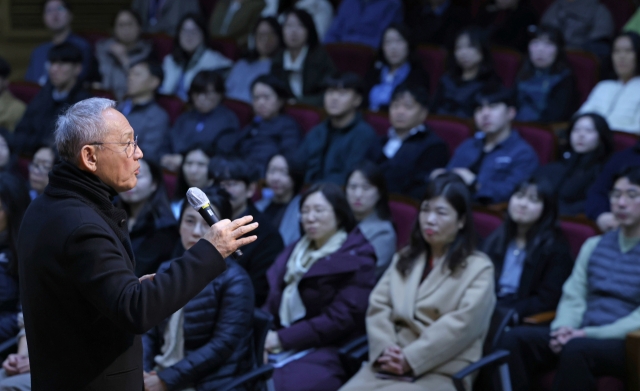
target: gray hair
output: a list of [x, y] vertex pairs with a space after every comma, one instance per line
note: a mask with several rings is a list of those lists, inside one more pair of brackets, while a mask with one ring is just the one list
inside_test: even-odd
[[112, 100], [103, 98], [90, 98], [79, 102], [69, 107], [57, 120], [54, 134], [55, 138], [55, 143], [61, 158], [67, 161], [76, 162], [79, 152], [83, 146], [95, 142], [101, 142], [108, 133], [108, 129], [105, 125], [102, 114], [105, 110], [116, 107], [116, 102]]

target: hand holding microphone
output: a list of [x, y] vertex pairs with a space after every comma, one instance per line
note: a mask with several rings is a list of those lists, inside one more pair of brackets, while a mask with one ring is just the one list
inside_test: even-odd
[[253, 219], [253, 216], [247, 216], [231, 221], [227, 219], [220, 221], [211, 207], [208, 197], [199, 188], [193, 187], [188, 189], [186, 196], [189, 203], [203, 218], [212, 228], [205, 235], [205, 239], [212, 243], [224, 258], [232, 255], [236, 259], [243, 254], [238, 248], [257, 240], [257, 235], [241, 238], [245, 234], [254, 230], [259, 226], [257, 222], [249, 224]]

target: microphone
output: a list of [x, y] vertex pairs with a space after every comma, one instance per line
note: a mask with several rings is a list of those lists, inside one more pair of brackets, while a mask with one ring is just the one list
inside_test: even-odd
[[[192, 187], [188, 189], [186, 195], [187, 199], [190, 205], [202, 216], [206, 223], [212, 226], [219, 221], [219, 219], [211, 207], [210, 202], [208, 198], [204, 192], [200, 189], [196, 187]], [[236, 259], [244, 254], [238, 248], [232, 255], [233, 258]]]

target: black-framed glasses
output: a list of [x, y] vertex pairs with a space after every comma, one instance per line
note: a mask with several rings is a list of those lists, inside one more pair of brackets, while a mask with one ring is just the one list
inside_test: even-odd
[[137, 134], [133, 141], [123, 142], [96, 142], [88, 144], [90, 145], [106, 145], [110, 144], [119, 145], [125, 145], [125, 148], [123, 152], [126, 154], [127, 158], [128, 158], [132, 157], [135, 153], [138, 146], [137, 139], [138, 137]]

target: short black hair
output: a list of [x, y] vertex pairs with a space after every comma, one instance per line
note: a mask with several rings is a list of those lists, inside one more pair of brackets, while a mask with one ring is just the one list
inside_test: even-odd
[[394, 100], [401, 98], [405, 94], [410, 94], [417, 103], [423, 107], [427, 109], [429, 108], [429, 93], [423, 86], [416, 84], [412, 84], [404, 82], [396, 87], [393, 92], [391, 98], [391, 102], [396, 101]]
[[325, 79], [325, 89], [351, 89], [360, 95], [363, 96], [365, 92], [364, 84], [362, 78], [358, 74], [351, 72], [347, 72], [343, 73], [337, 73]]
[[626, 166], [620, 170], [618, 172], [614, 177], [613, 183], [617, 182], [620, 178], [628, 178], [629, 182], [635, 185], [640, 186], [640, 166], [634, 166]]
[[68, 63], [83, 64], [83, 54], [80, 48], [73, 44], [68, 42], [64, 42], [54, 46], [48, 51], [47, 60], [52, 63], [59, 62]]
[[209, 169], [216, 183], [226, 180], [238, 180], [243, 182], [247, 185], [258, 180], [256, 171], [245, 161], [239, 158], [221, 157], [214, 157], [210, 162]]
[[210, 70], [204, 70], [197, 73], [193, 79], [190, 86], [189, 91], [189, 99], [193, 93], [202, 93], [207, 92], [209, 86], [213, 86], [215, 92], [224, 95], [225, 91], [225, 85], [223, 77], [216, 71]]
[[332, 183], [322, 183], [318, 184], [315, 184], [305, 191], [301, 197], [300, 204], [300, 210], [301, 210], [307, 198], [312, 194], [319, 192], [326, 198], [333, 208], [338, 224], [338, 228], [343, 228], [345, 231], [350, 232], [356, 227], [356, 221], [349, 204], [340, 186]]
[[[72, 12], [72, 8], [69, 2], [65, 0], [56, 0], [62, 3], [63, 5], [67, 10], [67, 11]], [[41, 7], [43, 14], [45, 10], [48, 3], [55, 0], [45, 0], [43, 1], [42, 2], [42, 7]]]
[[117, 19], [122, 13], [127, 13], [131, 15], [135, 20], [138, 25], [138, 27], [142, 27], [143, 26], [143, 22], [142, 18], [138, 12], [130, 8], [122, 8], [117, 11], [112, 20], [112, 27], [115, 27]]
[[513, 89], [507, 88], [498, 83], [489, 83], [479, 90], [474, 98], [475, 108], [488, 104], [503, 103], [510, 107], [516, 107], [516, 95]]
[[0, 78], [4, 78], [5, 79], [9, 77], [12, 71], [10, 64], [2, 57], [0, 55]]
[[146, 65], [151, 75], [159, 79], [159, 86], [161, 86], [163, 82], [164, 78], [164, 71], [161, 64], [151, 58], [145, 58], [135, 62], [131, 64], [129, 70], [135, 66], [142, 64]]
[[261, 83], [266, 85], [270, 87], [275, 92], [279, 99], [285, 101], [293, 96], [287, 83], [286, 83], [279, 78], [271, 74], [266, 74], [257, 77], [251, 84], [250, 91], [252, 92], [256, 84]]

